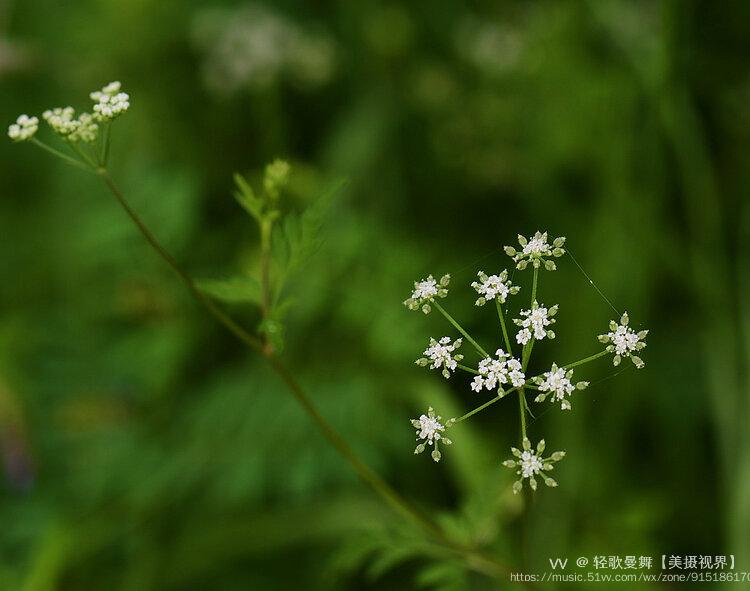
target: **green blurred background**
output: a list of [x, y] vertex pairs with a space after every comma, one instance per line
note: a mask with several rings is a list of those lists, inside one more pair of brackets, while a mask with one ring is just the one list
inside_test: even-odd
[[[285, 358], [320, 409], [370, 465], [459, 539], [518, 571], [542, 572], [551, 556], [735, 554], [738, 570], [750, 570], [749, 299], [750, 3], [730, 2], [593, 0], [470, 2], [214, 2], [147, 0], [1, 0], [0, 5], [0, 112], [9, 125], [18, 114], [63, 105], [85, 106], [88, 92], [118, 78], [132, 97], [132, 110], [115, 124], [112, 172], [133, 204], [177, 258], [197, 277], [219, 278], [258, 267], [257, 231], [231, 197], [233, 172], [257, 178], [265, 163], [280, 155], [295, 166], [287, 207], [301, 209], [331, 180], [347, 179], [323, 228], [324, 244], [289, 289], [296, 301], [287, 318]], [[268, 366], [210, 321], [143, 241], [99, 182], [33, 148], [0, 141], [0, 454], [0, 590], [82, 590], [493, 589], [504, 584], [470, 572], [455, 558], [435, 555], [362, 483], [325, 441]], [[571, 413], [538, 413], [530, 432], [569, 454], [556, 473], [560, 488], [539, 492], [529, 507], [509, 493], [513, 474], [498, 465], [518, 439], [517, 406], [505, 400], [462, 427], [440, 465], [413, 454], [414, 436], [408, 421], [432, 403], [444, 417], [458, 415], [480, 402], [464, 375], [450, 381], [413, 365], [430, 337], [454, 333], [441, 317], [409, 313], [401, 303], [417, 278], [451, 272], [453, 279], [447, 306], [483, 343], [496, 343], [499, 329], [492, 308], [475, 308], [469, 284], [479, 269], [495, 273], [509, 264], [500, 247], [538, 229], [567, 237], [571, 251], [605, 294], [640, 327], [650, 328], [645, 371], [628, 370], [577, 395]], [[556, 341], [535, 350], [537, 366], [589, 355], [612, 313], [567, 256], [540, 279], [542, 301], [560, 304]], [[605, 359], [579, 372], [592, 382], [612, 376], [613, 368]], [[231, 312], [249, 326], [258, 321], [253, 309], [235, 305]]]

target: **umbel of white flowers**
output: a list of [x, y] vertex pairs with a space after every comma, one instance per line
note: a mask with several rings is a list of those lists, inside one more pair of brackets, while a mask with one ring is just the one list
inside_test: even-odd
[[598, 336], [598, 340], [602, 343], [607, 344], [606, 351], [614, 353], [613, 364], [615, 366], [619, 365], [623, 357], [629, 357], [637, 369], [641, 369], [646, 365], [641, 358], [633, 353], [641, 350], [647, 346], [644, 341], [649, 331], [643, 330], [637, 333], [628, 326], [629, 320], [627, 312], [622, 314], [619, 325], [612, 319], [609, 324], [610, 332]]
[[556, 334], [546, 327], [555, 323], [554, 317], [557, 313], [559, 306], [555, 305], [548, 309], [543, 304], [539, 304], [534, 300], [531, 309], [525, 310], [521, 310], [520, 315], [525, 318], [518, 319], [514, 319], [514, 323], [521, 328], [516, 337], [516, 341], [522, 345], [526, 345], [531, 339], [540, 340], [545, 338], [554, 339]]
[[414, 282], [414, 289], [410, 297], [403, 302], [406, 307], [413, 311], [421, 309], [424, 314], [429, 314], [431, 310], [430, 303], [434, 302], [435, 297], [444, 298], [448, 295], [448, 286], [450, 282], [450, 275], [448, 274], [442, 276], [438, 283], [431, 274], [424, 280]]
[[438, 342], [434, 338], [430, 338], [429, 346], [422, 354], [426, 356], [416, 360], [416, 364], [423, 367], [429, 365], [431, 369], [437, 369], [442, 367], [442, 374], [447, 380], [450, 376], [450, 372], [454, 372], [458, 364], [463, 358], [463, 354], [454, 354], [454, 351], [461, 347], [462, 341], [460, 338], [451, 343], [450, 337], [444, 336]]
[[[445, 431], [453, 424], [467, 419], [515, 391], [519, 391], [520, 415], [523, 450], [510, 448], [515, 458], [502, 462], [505, 466], [516, 469], [520, 477], [513, 486], [514, 493], [521, 492], [525, 479], [534, 491], [539, 478], [550, 488], [558, 485], [547, 473], [566, 455], [562, 450], [543, 458], [545, 443], [541, 440], [534, 451], [527, 436], [525, 414], [528, 408], [525, 389], [536, 390], [535, 402], [559, 403], [562, 410], [571, 410], [571, 397], [576, 390], [585, 390], [590, 384], [586, 381], [573, 382], [573, 369], [612, 353], [614, 365], [618, 365], [624, 357], [629, 357], [638, 369], [645, 365], [636, 353], [645, 347], [646, 330], [636, 332], [630, 328], [627, 313], [623, 314], [619, 323], [610, 322], [610, 331], [597, 337], [605, 347], [598, 352], [562, 367], [554, 362], [548, 371], [526, 378], [533, 342], [556, 338], [551, 326], [556, 323], [557, 305], [547, 307], [536, 299], [539, 269], [556, 271], [556, 264], [550, 259], [564, 255], [565, 237], [558, 237], [549, 245], [547, 233], [538, 231], [529, 239], [519, 235], [520, 250], [505, 246], [506, 253], [513, 258], [517, 269], [533, 268], [532, 301], [528, 309], [522, 309], [513, 321], [519, 327], [515, 341], [523, 346], [520, 359], [513, 357], [511, 339], [507, 331], [506, 310], [504, 306], [509, 296], [519, 293], [520, 288], [510, 281], [507, 269], [496, 275], [488, 275], [480, 270], [471, 286], [479, 295], [475, 305], [482, 306], [495, 299], [503, 339], [508, 352], [500, 348], [491, 356], [435, 299], [447, 297], [450, 276], [444, 275], [438, 283], [431, 275], [424, 280], [415, 282], [411, 296], [403, 303], [411, 310], [422, 310], [426, 315], [434, 307], [463, 337], [453, 341], [447, 335], [437, 340], [432, 338], [416, 364], [440, 370], [446, 379], [459, 369], [474, 375], [469, 388], [475, 392], [498, 391], [495, 397], [460, 417], [451, 419], [443, 424], [432, 408], [411, 423], [417, 428], [418, 443], [415, 453], [420, 453], [429, 445], [434, 445], [432, 456], [435, 461], [440, 460], [439, 442], [451, 443], [444, 436]], [[477, 366], [461, 365], [463, 355], [455, 353], [464, 341], [468, 341], [480, 356]]]
[[509, 246], [504, 247], [505, 252], [516, 262], [516, 268], [520, 270], [524, 270], [530, 262], [537, 269], [543, 265], [546, 270], [552, 271], [556, 269], [555, 261], [549, 260], [552, 257], [561, 257], [566, 251], [562, 248], [567, 238], [563, 237], [555, 238], [551, 246], [547, 241], [548, 237], [546, 232], [542, 233], [538, 231], [529, 239], [525, 238], [524, 236], [519, 234], [517, 238], [522, 250], [516, 250], [516, 248]]
[[553, 363], [550, 371], [546, 372], [541, 376], [536, 377], [535, 381], [538, 385], [540, 393], [535, 399], [536, 402], [544, 402], [548, 395], [552, 403], [559, 401], [563, 410], [571, 410], [571, 405], [569, 399], [574, 390], [582, 390], [588, 387], [589, 383], [585, 381], [581, 381], [574, 385], [571, 380], [574, 371], [571, 369], [566, 372], [565, 368], [558, 368], [557, 364]]
[[[90, 97], [94, 102], [92, 113], [84, 112], [77, 116], [74, 108], [70, 106], [53, 108], [43, 112], [42, 117], [54, 133], [69, 143], [92, 143], [97, 139], [101, 124], [110, 122], [128, 110], [130, 105], [130, 98], [128, 94], [121, 91], [121, 84], [118, 80], [108, 84], [100, 90], [90, 93]], [[21, 115], [14, 124], [10, 125], [8, 129], [8, 136], [16, 142], [31, 140], [38, 131], [39, 118], [26, 115]]]
[[508, 274], [507, 270], [503, 270], [499, 275], [486, 275], [482, 270], [477, 273], [480, 282], [474, 281], [471, 285], [477, 292], [480, 296], [475, 303], [478, 307], [485, 305], [487, 301], [497, 299], [501, 304], [506, 302], [508, 295], [515, 295], [520, 291], [520, 286], [514, 286], [508, 278]]
[[524, 438], [522, 443], [523, 451], [512, 446], [511, 451], [516, 459], [509, 459], [502, 462], [503, 466], [510, 468], [517, 468], [516, 474], [521, 477], [512, 485], [513, 493], [517, 494], [522, 490], [524, 478], [528, 480], [529, 487], [535, 491], [537, 487], [537, 476], [549, 487], [557, 487], [557, 482], [545, 473], [554, 470], [554, 464], [563, 459], [566, 455], [564, 451], [556, 451], [546, 458], [542, 456], [546, 446], [544, 439], [540, 440], [534, 452], [528, 438]]
[[417, 442], [422, 441], [415, 448], [414, 453], [419, 454], [423, 452], [428, 445], [434, 445], [434, 449], [430, 455], [435, 462], [439, 462], [441, 458], [441, 453], [439, 450], [439, 442], [441, 441], [446, 445], [451, 445], [452, 441], [441, 434], [456, 421], [451, 418], [444, 426], [441, 422], [441, 417], [436, 415], [432, 407], [428, 407], [427, 415], [423, 414], [417, 419], [411, 419], [411, 424], [416, 428]]

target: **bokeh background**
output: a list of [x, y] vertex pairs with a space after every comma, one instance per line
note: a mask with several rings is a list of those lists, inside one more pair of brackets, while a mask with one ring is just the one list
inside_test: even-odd
[[[132, 203], [181, 262], [199, 278], [219, 278], [258, 269], [258, 231], [231, 197], [234, 171], [256, 180], [265, 162], [284, 156], [295, 168], [285, 207], [301, 210], [331, 181], [346, 179], [322, 229], [323, 245], [288, 288], [295, 301], [285, 321], [285, 358], [322, 412], [393, 486], [444, 525], [451, 535], [519, 571], [542, 572], [551, 556], [735, 554], [738, 570], [750, 570], [750, 461], [748, 357], [750, 350], [750, 199], [750, 4], [742, 2], [579, 0], [519, 2], [270, 2], [127, 0], [2, 0], [0, 4], [0, 112], [5, 121], [60, 105], [86, 106], [88, 92], [119, 78], [132, 97], [132, 110], [115, 124], [112, 171]], [[29, 146], [0, 141], [0, 455], [0, 590], [78, 590], [494, 589], [501, 584], [474, 573], [453, 557], [436, 555], [364, 485], [325, 441], [268, 366], [211, 322], [145, 244], [98, 181]], [[560, 488], [540, 491], [529, 505], [510, 494], [511, 472], [499, 466], [519, 436], [515, 402], [498, 403], [459, 430], [439, 466], [413, 453], [414, 435], [408, 421], [432, 403], [444, 417], [458, 415], [482, 402], [463, 375], [449, 381], [414, 365], [428, 338], [454, 333], [440, 316], [409, 313], [401, 303], [415, 279], [451, 272], [453, 289], [446, 306], [489, 348], [500, 335], [492, 308], [475, 308], [469, 284], [479, 269], [495, 273], [509, 264], [500, 247], [538, 229], [567, 237], [571, 251], [607, 297], [649, 333], [645, 370], [617, 374], [606, 359], [581, 369], [580, 375], [598, 384], [577, 395], [571, 413], [538, 412], [529, 430], [569, 454], [556, 473]], [[535, 349], [537, 367], [590, 355], [613, 313], [567, 256], [540, 280], [541, 299], [560, 304], [556, 341]], [[254, 308], [237, 304], [231, 311], [251, 328], [258, 321]]]

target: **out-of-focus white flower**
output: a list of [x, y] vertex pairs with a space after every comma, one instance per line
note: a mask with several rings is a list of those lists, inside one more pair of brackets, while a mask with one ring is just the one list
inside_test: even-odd
[[450, 372], [455, 371], [458, 362], [463, 359], [463, 355], [453, 353], [462, 345], [462, 339], [460, 338], [451, 343], [450, 337], [444, 336], [437, 342], [434, 338], [430, 338], [429, 347], [422, 353], [427, 357], [422, 357], [415, 362], [422, 367], [429, 365], [431, 369], [437, 369], [442, 367], [442, 374], [446, 379], [450, 377]]
[[39, 121], [37, 117], [22, 114], [17, 119], [15, 123], [10, 125], [8, 129], [8, 136], [14, 141], [19, 142], [29, 140], [35, 135], [38, 130]]
[[90, 93], [90, 97], [95, 103], [93, 109], [94, 113], [93, 117], [100, 122], [106, 122], [114, 119], [128, 110], [130, 105], [130, 98], [128, 94], [121, 91], [121, 83], [118, 81], [107, 84], [101, 90]]
[[569, 397], [575, 389], [582, 390], [589, 386], [588, 382], [582, 381], [574, 385], [571, 380], [573, 373], [572, 369], [567, 371], [553, 363], [551, 370], [536, 378], [536, 382], [539, 386], [540, 393], [535, 399], [536, 402], [542, 402], [550, 395], [550, 402], [560, 401], [562, 410], [569, 410], [571, 407]]
[[414, 453], [419, 454], [423, 452], [427, 445], [434, 445], [434, 449], [431, 454], [434, 461], [437, 462], [441, 459], [441, 453], [438, 448], [438, 442], [441, 441], [446, 445], [451, 445], [453, 441], [443, 436], [444, 430], [456, 421], [453, 419], [449, 420], [444, 426], [441, 422], [441, 417], [436, 415], [432, 407], [429, 407], [427, 414], [423, 414], [417, 419], [411, 419], [411, 424], [416, 428], [417, 442], [422, 441], [416, 447]]
[[528, 479], [529, 485], [534, 492], [537, 488], [537, 477], [541, 478], [548, 487], [557, 487], [557, 482], [545, 473], [554, 470], [553, 464], [565, 458], [565, 451], [556, 451], [547, 458], [542, 457], [546, 445], [544, 439], [540, 440], [535, 451], [533, 450], [529, 439], [523, 438], [523, 451], [514, 447], [510, 449], [516, 459], [510, 459], [503, 462], [504, 467], [517, 468], [516, 473], [520, 477], [513, 485], [513, 494], [518, 494], [522, 489], [524, 479]]
[[610, 321], [610, 332], [597, 336], [600, 342], [608, 345], [606, 350], [615, 354], [613, 358], [613, 365], [619, 365], [623, 357], [629, 357], [637, 369], [643, 368], [645, 364], [641, 358], [633, 353], [638, 352], [647, 346], [644, 340], [649, 332], [648, 330], [643, 330], [637, 333], [628, 326], [629, 322], [629, 318], [626, 311], [621, 317], [619, 326], [614, 320]]
[[519, 234], [518, 240], [522, 250], [509, 246], [504, 247], [505, 252], [516, 262], [516, 268], [522, 270], [526, 268], [530, 262], [534, 268], [538, 268], [543, 265], [545, 269], [551, 271], [557, 269], [554, 261], [548, 259], [551, 257], [560, 257], [566, 252], [562, 247], [566, 241], [565, 237], [559, 237], [555, 239], [551, 245], [547, 241], [548, 239], [547, 232], [543, 233], [538, 231], [529, 239]]
[[321, 32], [299, 25], [279, 11], [274, 10], [263, 4], [250, 2], [231, 8], [212, 8], [198, 12], [193, 25], [193, 38], [203, 56], [202, 72], [204, 80], [209, 89], [218, 94], [225, 95], [247, 88], [254, 90], [264, 90], [283, 80], [287, 80], [304, 89], [314, 89], [328, 83], [334, 75], [336, 67], [336, 47], [332, 37]]
[[425, 314], [429, 314], [431, 310], [430, 302], [433, 302], [435, 297], [444, 298], [448, 295], [448, 287], [450, 280], [450, 275], [446, 274], [438, 282], [430, 275], [424, 280], [414, 282], [414, 289], [410, 297], [402, 303], [409, 309], [415, 311], [421, 309]]
[[76, 129], [75, 116], [75, 110], [69, 106], [67, 107], [60, 107], [44, 111], [42, 116], [54, 132], [64, 137], [68, 136]]
[[69, 106], [67, 107], [61, 107], [45, 111], [42, 116], [53, 131], [67, 140], [74, 143], [81, 141], [89, 143], [96, 139], [98, 132], [98, 126], [91, 114], [87, 113], [82, 113], [79, 117], [75, 118], [75, 110]]
[[511, 358], [501, 349], [497, 349], [495, 358], [488, 357], [480, 361], [478, 367], [479, 375], [475, 376], [471, 384], [471, 389], [477, 393], [483, 389], [492, 390], [496, 389], [500, 385], [510, 383], [515, 387], [521, 387], [525, 382], [525, 376], [521, 370], [521, 363], [516, 359]]
[[555, 339], [555, 332], [546, 328], [555, 322], [554, 317], [558, 310], [558, 306], [555, 305], [548, 309], [543, 304], [539, 304], [534, 300], [531, 309], [521, 311], [520, 315], [524, 318], [514, 319], [514, 323], [521, 328], [516, 337], [517, 342], [522, 345], [526, 345], [530, 341], [532, 337], [536, 340], [540, 340], [546, 338]]
[[96, 140], [98, 133], [98, 126], [91, 114], [87, 113], [82, 113], [75, 121], [76, 125], [75, 129], [68, 135], [68, 141], [75, 142], [81, 141], [86, 143], [90, 143]]
[[509, 279], [507, 270], [503, 270], [499, 275], [487, 275], [482, 271], [478, 271], [479, 282], [475, 281], [471, 285], [477, 292], [480, 296], [476, 301], [476, 306], [483, 306], [487, 301], [496, 299], [501, 303], [505, 303], [508, 295], [514, 295], [518, 293], [520, 287], [512, 285]]

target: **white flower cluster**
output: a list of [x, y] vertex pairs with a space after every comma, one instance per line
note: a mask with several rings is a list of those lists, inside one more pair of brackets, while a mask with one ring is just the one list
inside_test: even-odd
[[453, 424], [454, 419], [449, 420], [444, 426], [441, 422], [441, 417], [436, 415], [432, 407], [428, 407], [427, 415], [423, 414], [417, 419], [412, 419], [411, 422], [416, 429], [417, 441], [423, 440], [416, 447], [414, 453], [419, 454], [423, 452], [427, 445], [434, 445], [434, 449], [431, 454], [433, 461], [438, 462], [441, 458], [441, 453], [438, 448], [438, 441], [442, 441], [446, 445], [451, 445], [452, 441], [442, 435], [445, 429]]
[[105, 85], [101, 90], [90, 93], [90, 97], [95, 103], [93, 108], [94, 112], [94, 118], [100, 122], [104, 122], [112, 120], [128, 110], [130, 103], [130, 98], [128, 94], [121, 91], [121, 84], [118, 80]]
[[471, 389], [476, 392], [480, 392], [483, 388], [489, 390], [493, 390], [500, 385], [510, 383], [515, 387], [520, 387], [524, 385], [525, 381], [525, 376], [523, 372], [521, 363], [517, 359], [512, 358], [501, 349], [496, 350], [496, 358], [488, 357], [480, 361], [478, 367], [478, 371], [480, 375], [475, 376], [471, 384]]
[[517, 459], [504, 460], [503, 465], [509, 468], [517, 468], [516, 474], [521, 477], [513, 485], [513, 494], [518, 494], [522, 489], [524, 479], [528, 479], [529, 485], [534, 492], [537, 488], [537, 475], [541, 478], [548, 487], [556, 487], [558, 482], [544, 473], [554, 470], [554, 464], [565, 457], [565, 451], [556, 451], [547, 458], [542, 457], [546, 445], [544, 439], [540, 440], [534, 451], [528, 438], [523, 438], [523, 452], [514, 447], [510, 450]]
[[566, 241], [565, 237], [559, 237], [555, 239], [551, 245], [547, 243], [548, 237], [547, 232], [543, 233], [538, 231], [529, 240], [522, 235], [518, 234], [518, 241], [521, 247], [521, 251], [508, 245], [504, 247], [505, 252], [514, 260], [517, 269], [522, 270], [526, 268], [530, 262], [534, 268], [538, 268], [543, 265], [546, 270], [552, 271], [556, 269], [555, 263], [548, 257], [560, 257], [566, 252], [562, 247]]
[[[129, 95], [121, 91], [121, 82], [112, 82], [100, 90], [90, 93], [91, 99], [95, 101], [93, 108], [93, 114], [85, 112], [76, 117], [75, 109], [70, 106], [53, 108], [43, 112], [42, 117], [54, 132], [68, 142], [73, 143], [83, 142], [91, 143], [97, 140], [99, 129], [99, 123], [110, 121], [128, 110], [130, 103]], [[39, 118], [22, 115], [8, 128], [8, 136], [15, 141], [23, 141], [32, 138], [38, 130]]]
[[8, 135], [12, 140], [17, 142], [29, 140], [35, 135], [38, 130], [39, 121], [37, 117], [22, 114], [17, 119], [15, 123], [10, 125], [8, 129]]
[[629, 322], [629, 318], [626, 311], [621, 317], [619, 326], [614, 320], [610, 321], [610, 332], [597, 336], [600, 342], [608, 345], [605, 350], [615, 353], [613, 360], [613, 365], [619, 365], [623, 357], [629, 357], [637, 369], [643, 368], [645, 364], [639, 356], [632, 354], [641, 350], [646, 347], [645, 339], [649, 331], [643, 330], [637, 333], [628, 326]]
[[513, 286], [508, 278], [508, 274], [507, 270], [503, 270], [499, 275], [487, 275], [482, 271], [478, 271], [479, 282], [474, 281], [471, 285], [477, 292], [480, 296], [476, 301], [476, 306], [481, 306], [485, 305], [487, 301], [496, 299], [501, 303], [505, 303], [508, 296], [517, 294], [520, 290], [520, 286]]
[[554, 317], [558, 310], [558, 306], [555, 305], [548, 309], [543, 304], [539, 304], [534, 300], [531, 309], [521, 310], [520, 315], [524, 318], [514, 319], [514, 323], [521, 328], [516, 337], [516, 341], [520, 344], [525, 346], [531, 339], [540, 340], [545, 338], [554, 339], [555, 333], [545, 327], [555, 323]]
[[81, 141], [90, 143], [96, 140], [98, 132], [98, 126], [91, 114], [87, 113], [82, 113], [77, 119], [75, 116], [75, 110], [71, 107], [64, 107], [45, 111], [42, 116], [53, 131], [67, 140], [74, 143]]
[[463, 359], [463, 355], [453, 353], [462, 345], [462, 339], [460, 338], [451, 343], [450, 337], [444, 336], [438, 342], [434, 338], [430, 338], [429, 346], [423, 353], [426, 357], [419, 358], [415, 363], [423, 367], [429, 365], [431, 369], [437, 369], [442, 367], [442, 374], [447, 380], [450, 376], [450, 372], [455, 371], [458, 362]]
[[430, 275], [425, 279], [420, 281], [414, 282], [414, 289], [410, 297], [403, 302], [407, 308], [414, 311], [421, 309], [424, 314], [429, 314], [431, 310], [430, 302], [433, 303], [435, 297], [444, 298], [449, 294], [447, 288], [450, 281], [450, 275], [446, 274], [438, 282]]
[[565, 368], [560, 368], [553, 363], [551, 370], [536, 378], [535, 380], [539, 387], [540, 394], [535, 399], [536, 402], [544, 402], [548, 395], [551, 395], [550, 400], [553, 403], [557, 401], [561, 402], [561, 408], [566, 411], [571, 409], [569, 398], [573, 391], [577, 389], [582, 390], [588, 387], [589, 383], [585, 381], [581, 381], [574, 385], [571, 380], [573, 373], [572, 369], [566, 372]]

